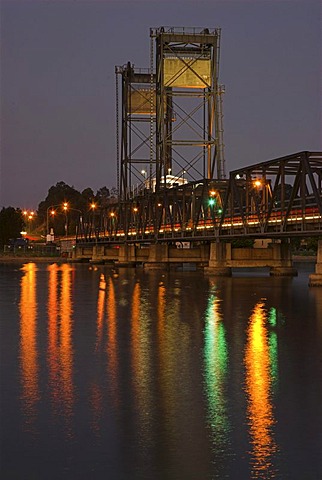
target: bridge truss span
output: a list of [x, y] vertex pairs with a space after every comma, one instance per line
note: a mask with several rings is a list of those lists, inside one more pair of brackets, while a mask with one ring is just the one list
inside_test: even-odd
[[322, 182], [322, 157], [321, 152], [300, 152], [291, 155], [260, 163], [230, 172], [229, 183], [224, 202], [224, 214], [221, 220], [221, 227], [225, 225], [227, 217], [232, 221], [229, 230], [231, 235], [237, 234], [242, 235], [294, 235], [299, 234], [304, 235], [317, 234], [321, 232], [322, 196], [321, 186]]
[[203, 179], [182, 184], [175, 182], [156, 191], [149, 187], [140, 191], [139, 195], [129, 197], [107, 207], [102, 211], [96, 222], [79, 229], [78, 242], [100, 242], [129, 243], [133, 242], [212, 241], [219, 239], [230, 239], [238, 237], [251, 238], [277, 238], [297, 236], [322, 236], [322, 152], [312, 152], [305, 151], [231, 171], [228, 179]]

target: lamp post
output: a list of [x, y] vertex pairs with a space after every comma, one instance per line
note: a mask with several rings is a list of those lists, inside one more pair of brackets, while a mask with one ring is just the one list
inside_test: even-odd
[[65, 236], [69, 235], [68, 234], [68, 212], [69, 210], [73, 210], [79, 212], [80, 216], [79, 218], [81, 223], [82, 221], [83, 212], [80, 210], [69, 206], [68, 202], [63, 202], [65, 203], [61, 204], [52, 205], [47, 208], [46, 215], [46, 232], [47, 242], [53, 241], [52, 240], [51, 235], [49, 229], [49, 220], [50, 214], [53, 218], [55, 216], [57, 212], [56, 207], [60, 207], [61, 209], [60, 213], [64, 213], [65, 215]]
[[31, 233], [31, 221], [34, 219], [35, 213], [33, 210], [29, 211], [24, 209], [23, 214], [26, 220], [28, 228], [26, 229], [30, 231], [28, 232]]
[[141, 169], [141, 175], [142, 175], [144, 179], [143, 182], [143, 183], [145, 189], [147, 185], [146, 186], [147, 180], [147, 171], [143, 169], [142, 171]]
[[63, 209], [65, 213], [65, 236], [67, 236], [68, 232], [68, 216], [67, 218], [68, 203], [66, 202], [64, 202], [63, 207]]
[[69, 235], [68, 234], [68, 217], [67, 213], [70, 209], [72, 211], [76, 211], [80, 214], [79, 219], [81, 224], [82, 222], [82, 220], [83, 212], [80, 210], [69, 206], [68, 202], [64, 202], [63, 206], [63, 210], [65, 213], [65, 236]]
[[95, 202], [92, 202], [90, 205], [90, 209], [92, 212], [91, 224], [90, 233], [90, 237], [92, 234], [92, 232], [95, 233], [95, 215], [94, 213], [97, 206], [96, 206]]
[[[50, 214], [53, 218], [54, 216], [56, 213], [56, 212], [55, 208], [61, 206], [60, 204], [55, 204], [57, 205], [52, 205], [47, 208], [46, 215], [46, 238], [47, 242], [52, 240], [49, 230], [49, 209], [50, 211], [51, 209]], [[50, 235], [50, 239], [48, 241], [48, 239]]]

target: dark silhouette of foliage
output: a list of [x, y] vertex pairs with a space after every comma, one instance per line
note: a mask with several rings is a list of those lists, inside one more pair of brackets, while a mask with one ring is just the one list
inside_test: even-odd
[[20, 209], [16, 209], [12, 207], [4, 207], [0, 212], [0, 245], [4, 245], [8, 244], [10, 239], [13, 239], [21, 237], [21, 232], [24, 228], [25, 225], [22, 213]]
[[[48, 229], [53, 228], [56, 236], [60, 236], [66, 234], [66, 223], [69, 234], [75, 233], [76, 228], [80, 221], [86, 222], [92, 214], [91, 206], [92, 202], [96, 204], [95, 211], [98, 213], [101, 208], [105, 208], [110, 203], [110, 190], [105, 186], [100, 188], [96, 193], [89, 187], [80, 192], [73, 187], [61, 181], [49, 189], [46, 199], [39, 204], [38, 209], [38, 217], [37, 215], [38, 226], [42, 226], [43, 232], [46, 232], [48, 222]], [[65, 202], [68, 204], [67, 211], [64, 211], [63, 206]], [[56, 213], [53, 217], [51, 214], [51, 206]], [[116, 189], [112, 189], [114, 193]]]

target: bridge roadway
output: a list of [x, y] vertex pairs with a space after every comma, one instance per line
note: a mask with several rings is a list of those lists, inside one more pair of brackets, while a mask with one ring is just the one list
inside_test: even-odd
[[[124, 198], [101, 211], [100, 218], [84, 220], [79, 226], [73, 255], [79, 259], [88, 257], [113, 262], [151, 265], [164, 264], [168, 265], [189, 262], [193, 262], [220, 274], [230, 274], [231, 268], [238, 266], [270, 266], [272, 274], [294, 274], [288, 240], [292, 237], [322, 236], [322, 152], [309, 152], [305, 151], [231, 171], [227, 180], [203, 179], [161, 190], [157, 192], [146, 189], [144, 185], [138, 195]], [[235, 249], [230, 241], [241, 238], [260, 239], [255, 245], [262, 247], [251, 249]], [[177, 249], [179, 245], [190, 246], [186, 249]]]

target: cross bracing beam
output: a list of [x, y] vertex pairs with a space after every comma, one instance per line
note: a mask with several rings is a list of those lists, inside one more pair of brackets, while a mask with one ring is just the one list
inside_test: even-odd
[[106, 207], [95, 224], [83, 222], [83, 231], [79, 230], [78, 242], [92, 241], [113, 242], [171, 241], [175, 239], [201, 241], [239, 237], [259, 237], [277, 238], [297, 236], [322, 236], [322, 152], [311, 152], [305, 151], [231, 171], [228, 180], [205, 179], [167, 186], [156, 191], [145, 186], [139, 193]]

